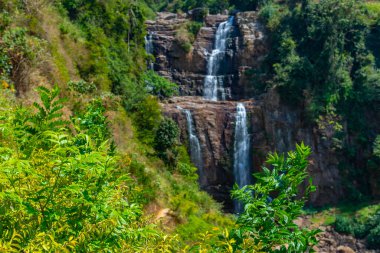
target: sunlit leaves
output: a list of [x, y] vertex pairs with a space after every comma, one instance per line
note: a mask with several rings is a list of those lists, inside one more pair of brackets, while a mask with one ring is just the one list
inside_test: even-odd
[[[91, 140], [91, 136], [82, 133], [75, 136], [68, 129], [68, 122], [62, 120], [62, 100], [58, 99], [59, 89], [38, 88], [42, 103], [35, 103], [36, 110], [34, 113], [23, 108], [10, 108], [0, 112], [1, 119], [0, 128], [3, 133], [0, 138], [0, 250], [8, 252], [23, 250], [27, 252], [67, 252], [80, 251], [94, 252], [103, 251], [112, 252], [122, 248], [134, 252], [160, 239], [161, 235], [153, 225], [148, 225], [143, 221], [141, 206], [136, 200], [138, 196], [134, 182], [118, 156], [109, 154], [109, 142], [105, 139], [101, 142]], [[98, 124], [88, 124], [86, 128], [90, 134], [92, 128], [97, 128]], [[100, 109], [97, 117], [104, 112]], [[24, 117], [15, 119], [15, 115]], [[77, 140], [82, 140], [79, 146]]]
[[[303, 195], [299, 195], [299, 187], [307, 177], [306, 170], [308, 163], [307, 159], [310, 154], [310, 148], [302, 144], [296, 146], [296, 151], [290, 152], [285, 156], [276, 153], [269, 155], [266, 163], [271, 166], [269, 168], [263, 167], [262, 172], [254, 174], [256, 180], [255, 184], [246, 186], [240, 189], [235, 185], [233, 192], [233, 197], [239, 201], [244, 202], [244, 211], [240, 215], [238, 219], [238, 228], [233, 232], [237, 242], [234, 246], [236, 250], [241, 249], [250, 250], [253, 245], [262, 245], [265, 252], [304, 252], [312, 249], [311, 248], [316, 242], [315, 235], [319, 232], [317, 231], [300, 228], [293, 221], [300, 215], [308, 194], [315, 189], [309, 185]], [[247, 239], [251, 239], [254, 243], [246, 245], [242, 242]]]

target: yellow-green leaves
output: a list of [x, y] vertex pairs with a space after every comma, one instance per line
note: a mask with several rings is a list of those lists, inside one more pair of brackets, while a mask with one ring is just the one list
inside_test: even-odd
[[102, 116], [103, 108], [96, 108], [99, 104], [93, 104], [89, 114], [95, 117], [84, 117], [87, 121], [86, 130], [91, 136], [84, 133], [76, 134], [67, 131], [67, 122], [63, 121], [60, 112], [63, 106], [58, 98], [58, 89], [38, 88], [42, 103], [35, 103], [37, 110], [34, 114], [22, 108], [12, 108], [0, 112], [2, 134], [0, 139], [0, 250], [9, 252], [22, 250], [26, 252], [97, 252], [101, 251], [114, 252], [123, 249], [133, 252], [155, 243], [162, 235], [152, 226], [143, 222], [141, 206], [136, 200], [140, 194], [124, 166], [130, 165], [120, 161], [118, 156], [109, 152], [110, 142], [102, 135], [101, 141], [91, 141], [92, 134], [92, 130], [98, 129], [99, 123], [104, 123]]
[[[256, 181], [254, 185], [249, 185], [240, 189], [235, 185], [232, 196], [239, 201], [244, 202], [244, 212], [240, 214], [237, 222], [238, 226], [232, 233], [237, 242], [233, 246], [235, 250], [252, 250], [254, 245], [261, 245], [260, 251], [268, 252], [305, 252], [312, 249], [312, 246], [316, 244], [315, 236], [318, 231], [303, 229], [299, 228], [293, 221], [300, 215], [307, 196], [314, 188], [311, 186], [306, 189], [305, 196], [298, 194], [298, 187], [307, 177], [306, 171], [308, 163], [307, 159], [311, 152], [310, 148], [302, 144], [296, 145], [296, 151], [288, 152], [286, 156], [276, 154], [276, 153], [269, 155], [266, 163], [271, 166], [269, 168], [263, 167], [263, 171], [255, 174]], [[244, 242], [252, 240], [253, 244], [245, 244]]]

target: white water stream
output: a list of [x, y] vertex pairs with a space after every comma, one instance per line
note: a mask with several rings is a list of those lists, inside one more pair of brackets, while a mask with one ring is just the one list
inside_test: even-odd
[[[250, 144], [247, 123], [247, 116], [246, 109], [243, 103], [238, 103], [237, 106], [236, 118], [235, 129], [234, 154], [234, 159], [233, 170], [235, 181], [240, 187], [250, 184], [251, 179], [249, 158], [250, 150]], [[241, 203], [235, 202], [235, 212], [242, 212], [242, 207]]]
[[224, 82], [224, 76], [218, 76], [220, 67], [221, 63], [222, 64], [226, 54], [227, 45], [227, 41], [229, 37], [234, 21], [234, 17], [230, 17], [228, 20], [222, 23], [218, 26], [215, 38], [214, 48], [211, 53], [208, 60], [207, 69], [207, 75], [204, 82], [204, 98], [208, 100], [217, 101], [218, 99], [218, 92], [223, 100], [225, 99]]

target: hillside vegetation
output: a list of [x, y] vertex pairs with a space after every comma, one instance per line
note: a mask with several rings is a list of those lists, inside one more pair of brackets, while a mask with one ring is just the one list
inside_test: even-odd
[[[151, 58], [144, 50], [145, 20], [159, 10], [185, 11], [198, 7], [209, 7], [212, 12], [237, 8], [244, 10], [260, 8], [260, 14], [268, 29], [272, 32], [273, 54], [269, 56], [263, 88], [278, 87], [282, 94], [298, 104], [305, 102], [311, 119], [322, 124], [327, 120], [336, 122], [337, 133], [342, 127], [345, 118], [353, 137], [348, 143], [337, 138], [337, 147], [348, 154], [357, 147], [366, 154], [360, 161], [353, 157], [354, 164], [362, 167], [347, 167], [347, 179], [366, 173], [378, 173], [380, 143], [376, 128], [365, 117], [368, 108], [378, 106], [379, 74], [375, 64], [379, 62], [377, 33], [379, 28], [379, 9], [377, 3], [363, 4], [349, 0], [295, 1], [284, 3], [253, 1], [157, 1], [116, 0], [100, 1], [72, 0], [0, 0], [0, 252], [307, 252], [316, 244], [317, 231], [297, 227], [293, 221], [300, 215], [308, 195], [314, 188], [311, 183], [302, 196], [298, 192], [299, 185], [309, 178], [306, 172], [310, 149], [302, 144], [285, 156], [274, 154], [269, 155], [266, 165], [256, 176], [256, 184], [234, 189], [232, 196], [245, 204], [244, 214], [237, 216], [222, 213], [220, 205], [198, 187], [197, 174], [185, 147], [178, 143], [178, 126], [160, 113], [159, 101], [177, 94], [177, 86], [147, 69], [146, 62]], [[369, 191], [360, 184], [352, 189], [354, 197], [361, 198]], [[367, 234], [378, 236], [379, 227], [371, 227]], [[312, 52], [306, 49], [315, 47], [315, 43], [323, 47]], [[195, 37], [199, 25], [193, 31]], [[362, 160], [370, 161], [362, 166]]]

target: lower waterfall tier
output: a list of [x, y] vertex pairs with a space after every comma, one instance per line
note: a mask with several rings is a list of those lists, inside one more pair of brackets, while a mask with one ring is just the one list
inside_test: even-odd
[[208, 192], [218, 201], [224, 203], [225, 210], [233, 211], [233, 203], [230, 197], [230, 191], [235, 181], [233, 172], [234, 158], [235, 124], [238, 103], [243, 103], [246, 109], [250, 148], [249, 162], [253, 172], [260, 169], [265, 160], [266, 155], [271, 151], [284, 152], [294, 148], [296, 143], [303, 141], [312, 148], [313, 152], [309, 169], [314, 183], [317, 187], [317, 191], [311, 196], [310, 203], [315, 206], [336, 203], [343, 194], [341, 184], [341, 178], [339, 174], [337, 156], [333, 150], [331, 138], [322, 138], [323, 134], [303, 122], [303, 116], [301, 111], [281, 104], [277, 92], [271, 91], [259, 100], [233, 101], [208, 101], [200, 97], [175, 97], [161, 104], [165, 115], [174, 119], [181, 128], [181, 142], [189, 146], [188, 125], [186, 116], [182, 110], [190, 110], [192, 116], [194, 132], [199, 140], [202, 153], [202, 177], [200, 181], [201, 188]]

